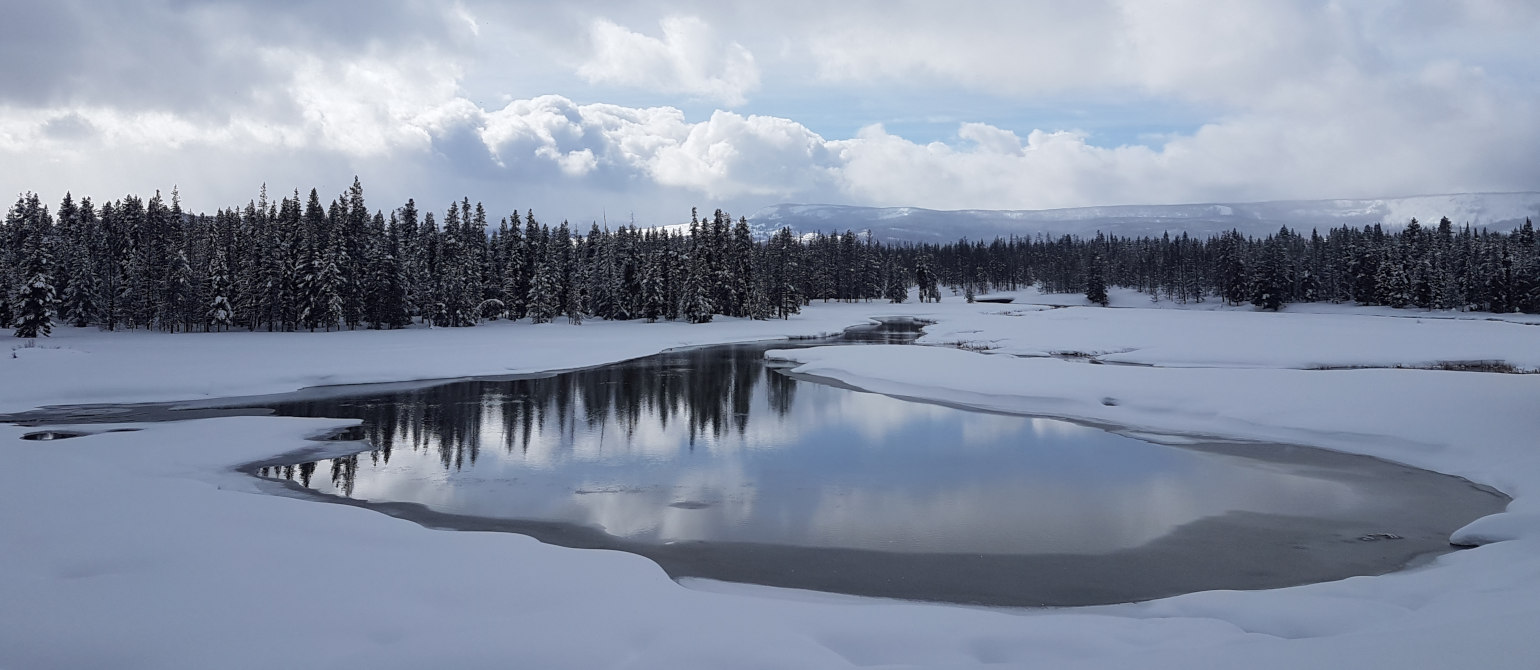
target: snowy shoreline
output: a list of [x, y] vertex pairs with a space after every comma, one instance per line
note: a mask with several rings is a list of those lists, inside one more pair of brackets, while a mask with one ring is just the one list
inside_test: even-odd
[[[1053, 415], [1153, 433], [1196, 433], [1309, 445], [1381, 457], [1490, 484], [1515, 498], [1508, 511], [1473, 524], [1466, 540], [1503, 540], [1399, 573], [1270, 591], [1198, 593], [1146, 603], [1068, 610], [988, 610], [904, 602], [681, 588], [645, 559], [614, 552], [561, 549], [515, 535], [432, 531], [370, 511], [261, 494], [258, 482], [230, 468], [302, 447], [303, 437], [347, 422], [244, 416], [135, 426], [141, 430], [41, 443], [15, 439], [31, 429], [0, 425], [0, 446], [11, 465], [0, 474], [0, 593], [0, 667], [264, 667], [298, 658], [313, 664], [384, 667], [493, 665], [515, 660], [532, 667], [848, 667], [860, 665], [963, 667], [1003, 663], [1088, 667], [1281, 667], [1358, 665], [1527, 667], [1540, 651], [1540, 447], [1540, 375], [1381, 369], [1309, 371], [1319, 364], [1424, 364], [1441, 360], [1499, 359], [1524, 369], [1540, 368], [1540, 328], [1483, 320], [1383, 319], [1366, 309], [1327, 314], [1141, 309], [1036, 311], [1030, 305], [967, 305], [950, 298], [940, 305], [816, 304], [789, 322], [724, 321], [704, 326], [591, 322], [582, 326], [504, 324], [467, 329], [308, 334], [225, 333], [202, 336], [67, 330], [0, 362], [0, 413], [56, 404], [193, 400], [289, 391], [313, 385], [527, 373], [607, 363], [676, 347], [834, 333], [878, 315], [910, 315], [933, 321], [926, 342], [984, 343], [993, 355], [940, 347], [819, 347], [775, 353], [804, 373], [879, 392], [1009, 412]], [[1068, 346], [1109, 360], [1160, 366], [1102, 365], [1018, 356], [1065, 350]]]

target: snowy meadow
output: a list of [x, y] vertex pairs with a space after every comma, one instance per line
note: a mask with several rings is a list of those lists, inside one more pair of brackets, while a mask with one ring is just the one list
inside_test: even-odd
[[517, 534], [436, 530], [364, 509], [271, 495], [279, 488], [234, 469], [291, 451], [347, 448], [304, 439], [347, 423], [323, 419], [232, 417], [146, 424], [55, 426], [89, 434], [60, 442], [18, 439], [41, 428], [0, 425], [5, 459], [0, 509], [0, 667], [422, 667], [768, 667], [975, 667], [1000, 663], [1036, 667], [1328, 667], [1349, 665], [1530, 667], [1540, 651], [1540, 492], [1540, 375], [1438, 370], [1475, 360], [1526, 373], [1540, 368], [1540, 327], [1460, 313], [1297, 305], [1276, 314], [1229, 308], [1159, 309], [1144, 296], [1114, 291], [1112, 309], [1078, 306], [1084, 299], [1024, 292], [1013, 305], [970, 303], [949, 295], [941, 304], [814, 303], [788, 320], [719, 319], [708, 324], [606, 322], [318, 333], [114, 333], [68, 328], [0, 356], [0, 412], [60, 404], [190, 401], [285, 392], [311, 386], [531, 373], [603, 364], [677, 347], [829, 334], [878, 316], [914, 316], [930, 321], [921, 343], [953, 346], [819, 347], [773, 351], [792, 371], [880, 393], [994, 411], [1071, 419], [1164, 443], [1203, 438], [1305, 445], [1370, 456], [1467, 478], [1513, 497], [1507, 512], [1477, 520], [1451, 539], [1476, 546], [1394, 573], [1276, 590], [1203, 592], [1141, 603], [1070, 609], [989, 609], [853, 597], [694, 580], [678, 585], [648, 560], [621, 552], [556, 548]]

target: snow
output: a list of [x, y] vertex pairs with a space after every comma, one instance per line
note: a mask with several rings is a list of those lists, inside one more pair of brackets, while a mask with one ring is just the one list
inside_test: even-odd
[[1533, 347], [1538, 334], [1533, 326], [1514, 323], [1430, 318], [1388, 318], [1373, 315], [1124, 309], [1102, 311], [1067, 309], [1033, 314], [1025, 320], [1020, 314], [980, 314], [949, 320], [944, 326], [927, 329], [924, 342], [978, 341], [977, 333], [990, 333], [987, 343], [995, 352], [1039, 356], [1064, 353], [1093, 354], [1101, 361], [1179, 367], [1325, 368], [1330, 367], [1432, 367], [1449, 362], [1503, 361], [1525, 371], [1540, 371], [1540, 348]]
[[[301, 334], [159, 334], [57, 329], [54, 337], [0, 356], [0, 412], [60, 403], [182, 400], [279, 392], [310, 385], [506, 374], [598, 364], [680, 346], [828, 333], [879, 315], [914, 315], [934, 321], [926, 339], [990, 343], [989, 354], [944, 347], [817, 347], [774, 354], [798, 362], [800, 371], [879, 391], [959, 404], [1101, 422], [1142, 434], [1284, 441], [1368, 454], [1471, 478], [1514, 496], [1509, 512], [1478, 520], [1454, 537], [1481, 545], [1399, 573], [1269, 591], [1198, 593], [1146, 603], [1065, 610], [997, 610], [807, 594], [716, 583], [677, 585], [647, 560], [625, 553], [559, 548], [516, 535], [431, 530], [372, 511], [269, 495], [265, 484], [232, 470], [238, 464], [317, 444], [303, 438], [347, 422], [247, 416], [145, 425], [76, 427], [91, 435], [46, 443], [16, 439], [35, 428], [0, 426], [0, 668], [381, 667], [845, 668], [859, 666], [971, 668], [994, 664], [1065, 668], [1532, 667], [1540, 647], [1540, 431], [1540, 376], [1389, 368], [1311, 371], [1316, 365], [1409, 365], [1474, 356], [1531, 368], [1540, 349], [1540, 327], [1425, 313], [1310, 306], [1280, 315], [1225, 308], [1153, 309], [1147, 298], [1117, 293], [1122, 309], [1049, 309], [1024, 302], [1083, 304], [1083, 298], [1022, 293], [1015, 304], [814, 304], [800, 317], [777, 322], [502, 324], [467, 329]], [[1056, 351], [1103, 352], [1128, 366], [1012, 355]]]

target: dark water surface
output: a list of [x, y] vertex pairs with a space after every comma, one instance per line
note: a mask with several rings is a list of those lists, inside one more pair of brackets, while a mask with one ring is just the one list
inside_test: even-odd
[[[367, 451], [337, 459], [253, 465], [254, 474], [286, 482], [299, 494], [368, 507], [437, 527], [521, 532], [564, 546], [619, 548], [650, 557], [675, 577], [700, 577], [867, 595], [1001, 605], [1079, 605], [1129, 601], [1217, 588], [1267, 588], [1391, 571], [1419, 557], [1449, 550], [1448, 533], [1475, 518], [1503, 509], [1506, 499], [1463, 480], [1363, 457], [1282, 445], [1196, 443], [1169, 447], [1063, 421], [967, 411], [794, 379], [766, 365], [762, 352], [788, 343], [697, 348], [535, 379], [460, 382], [428, 387], [350, 387], [261, 403], [281, 415], [361, 418], [365, 424], [338, 438], [368, 440]], [[918, 327], [899, 322], [846, 334], [845, 342], [907, 342]]]

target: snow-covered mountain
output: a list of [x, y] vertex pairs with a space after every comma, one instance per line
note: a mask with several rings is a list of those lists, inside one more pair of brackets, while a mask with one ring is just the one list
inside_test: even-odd
[[997, 237], [1049, 235], [1094, 235], [1097, 231], [1124, 236], [1158, 236], [1167, 231], [1204, 237], [1231, 229], [1253, 236], [1269, 235], [1283, 226], [1302, 232], [1348, 225], [1357, 227], [1379, 223], [1391, 229], [1402, 227], [1414, 217], [1425, 225], [1435, 225], [1445, 215], [1457, 224], [1508, 231], [1528, 217], [1540, 219], [1540, 192], [1435, 195], [1394, 198], [1168, 205], [1131, 205], [1042, 210], [974, 210], [940, 211], [909, 207], [881, 208], [852, 206], [783, 204], [762, 209], [748, 217], [757, 234], [772, 232], [784, 226], [798, 233], [819, 232], [868, 231], [881, 241], [948, 242], [964, 237], [975, 240], [991, 240]]

